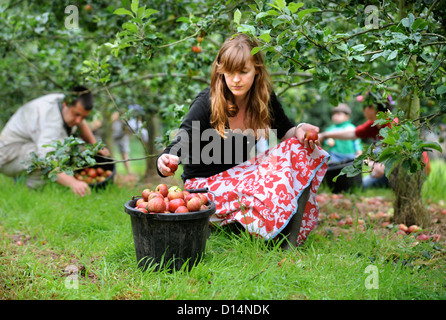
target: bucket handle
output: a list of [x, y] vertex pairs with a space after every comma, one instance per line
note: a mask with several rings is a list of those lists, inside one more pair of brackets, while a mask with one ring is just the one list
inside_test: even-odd
[[206, 187], [202, 188], [196, 189], [184, 189], [187, 191], [191, 193], [211, 193], [213, 197], [213, 201], [215, 202], [215, 198], [216, 198], [215, 194]]

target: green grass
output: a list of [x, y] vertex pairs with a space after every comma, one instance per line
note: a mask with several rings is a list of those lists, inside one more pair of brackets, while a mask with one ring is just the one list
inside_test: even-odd
[[[210, 236], [203, 261], [190, 271], [154, 271], [150, 269], [144, 272], [137, 268], [130, 220], [122, 206], [131, 196], [139, 193], [140, 188], [118, 188], [116, 184], [81, 199], [57, 184], [51, 184], [40, 190], [31, 190], [0, 175], [0, 299], [59, 299], [105, 300], [124, 299], [185, 299], [220, 300], [247, 299], [296, 300], [343, 299], [376, 300], [446, 299], [445, 251], [441, 244], [432, 242], [416, 243], [414, 238], [398, 237], [371, 225], [364, 231], [345, 229], [349, 233], [332, 236], [326, 230], [332, 227], [324, 222], [313, 231], [303, 246], [291, 251], [281, 251], [277, 245], [268, 244], [245, 233], [235, 234], [224, 229], [218, 230]], [[372, 264], [378, 272], [377, 289], [367, 287], [371, 274], [366, 272]], [[77, 288], [64, 271], [71, 264], [79, 269]], [[352, 195], [352, 199], [358, 199], [358, 195]]]
[[423, 185], [422, 193], [423, 199], [432, 201], [433, 202], [437, 202], [442, 200], [446, 202], [446, 163], [442, 160], [432, 160], [431, 163], [432, 170], [428, 177], [426, 182]]

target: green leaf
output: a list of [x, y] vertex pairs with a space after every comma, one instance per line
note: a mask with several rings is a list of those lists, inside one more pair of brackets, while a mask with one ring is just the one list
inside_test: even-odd
[[363, 51], [366, 47], [367, 46], [363, 44], [359, 44], [354, 46], [351, 48], [353, 51], [359, 51], [357, 52]]
[[241, 24], [237, 29], [237, 31], [242, 33], [246, 33], [252, 36], [255, 36], [256, 31], [255, 27], [250, 25], [245, 24]]
[[242, 14], [238, 8], [234, 13], [234, 23], [238, 25], [240, 24]]
[[373, 55], [369, 61], [371, 62], [372, 61], [378, 58], [379, 56], [380, 58], [383, 54], [383, 52], [379, 53], [377, 53]]
[[284, 9], [285, 9], [286, 4], [285, 0], [276, 0], [275, 2], [279, 8], [283, 10]]
[[148, 8], [148, 9], [145, 10], [143, 15], [142, 18], [147, 18], [153, 14], [160, 12], [157, 10]]
[[347, 175], [347, 177], [353, 177], [361, 173], [361, 171], [362, 171], [360, 167], [357, 167], [353, 165], [348, 165], [350, 166], [345, 166], [341, 171], [339, 175], [334, 178], [333, 181], [335, 182], [338, 177], [342, 175]]
[[398, 50], [394, 50], [388, 55], [387, 60], [387, 61], [391, 61], [391, 60], [395, 59], [398, 54]]
[[132, 0], [131, 6], [131, 10], [136, 14], [138, 10], [139, 6], [139, 0]]
[[289, 9], [291, 13], [296, 13], [298, 10], [300, 8], [305, 4], [301, 2], [297, 3], [297, 4], [292, 2], [288, 4], [288, 9]]
[[347, 76], [347, 80], [349, 80], [353, 79], [356, 74], [356, 71], [352, 68], [351, 67], [348, 71]]
[[260, 51], [262, 49], [259, 47], [254, 47], [251, 51], [251, 55], [254, 55]]
[[412, 25], [412, 30], [416, 31], [419, 27], [425, 28], [424, 27], [424, 25], [426, 21], [424, 19], [420, 18], [419, 18], [417, 19], [416, 19], [414, 23]]
[[189, 18], [187, 17], [181, 17], [177, 19], [176, 22], [183, 22], [187, 23], [189, 22]]
[[352, 58], [358, 61], [363, 62], [365, 61], [365, 57], [361, 55], [354, 55]]
[[308, 14], [315, 12], [321, 11], [320, 10], [315, 8], [313, 9], [305, 9], [299, 12], [298, 14], [298, 18], [301, 20]]
[[439, 151], [440, 153], [442, 152], [442, 148], [441, 147], [438, 143], [432, 142], [424, 142], [419, 145], [420, 148], [429, 149], [433, 149]]
[[122, 27], [127, 30], [128, 30], [133, 33], [137, 33], [138, 31], [138, 27], [134, 24], [130, 22], [127, 22], [122, 25]]
[[379, 162], [382, 162], [388, 159], [393, 156], [394, 156], [395, 152], [394, 153], [394, 148], [386, 148], [381, 152], [379, 153], [377, 159], [375, 159]]
[[339, 50], [346, 52], [348, 51], [348, 47], [346, 43], [342, 43], [336, 46]]
[[271, 16], [278, 16], [281, 14], [278, 11], [274, 10], [269, 10], [266, 12], [261, 12], [258, 14], [257, 15], [255, 20], [257, 21], [258, 20], [264, 18], [262, 17]]
[[113, 14], [120, 15], [128, 15], [134, 17], [134, 14], [130, 11], [124, 8], [120, 8], [116, 9], [113, 13]]
[[445, 85], [441, 85], [443, 86], [438, 87], [436, 91], [438, 95], [440, 95], [446, 93], [446, 87]]
[[404, 42], [408, 39], [408, 38], [409, 37], [404, 34], [400, 32], [394, 32], [392, 33], [393, 39], [394, 39], [396, 43], [401, 44]]
[[393, 145], [397, 143], [396, 142], [395, 138], [391, 136], [387, 136], [386, 138], [381, 141], [381, 142], [389, 145]]
[[407, 28], [411, 28], [413, 24], [415, 19], [414, 20], [414, 16], [411, 12], [407, 17], [401, 20], [402, 25]]
[[260, 34], [259, 39], [260, 39], [265, 42], [268, 43], [271, 41], [271, 37], [269, 33], [265, 33], [261, 35]]
[[384, 162], [385, 166], [385, 176], [388, 177], [389, 177], [391, 173], [396, 166], [404, 160], [398, 158], [393, 157]]

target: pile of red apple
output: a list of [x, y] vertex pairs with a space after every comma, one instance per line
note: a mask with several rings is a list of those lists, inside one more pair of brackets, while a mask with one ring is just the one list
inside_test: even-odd
[[104, 181], [113, 174], [111, 170], [105, 170], [100, 167], [96, 167], [98, 168], [85, 168], [79, 172], [74, 173], [74, 177], [78, 180], [86, 182], [88, 184], [93, 184], [98, 183]]
[[159, 184], [154, 191], [148, 189], [144, 189], [141, 194], [142, 197], [137, 200], [134, 208], [146, 214], [161, 213], [183, 213], [201, 211], [209, 209], [207, 205], [209, 200], [207, 194], [203, 193], [192, 193], [177, 186], [173, 186], [169, 187], [165, 184]]

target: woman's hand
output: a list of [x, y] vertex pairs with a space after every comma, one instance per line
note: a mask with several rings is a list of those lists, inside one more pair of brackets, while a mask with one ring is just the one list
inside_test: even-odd
[[320, 146], [320, 141], [317, 139], [312, 139], [312, 137], [311, 136], [309, 140], [306, 136], [306, 133], [315, 132], [317, 135], [319, 132], [319, 128], [313, 125], [305, 123], [303, 123], [297, 127], [295, 131], [295, 135], [298, 139], [305, 147], [313, 149], [317, 146], [316, 145]]
[[179, 157], [178, 157], [174, 155], [167, 154], [163, 154], [158, 158], [157, 165], [158, 169], [163, 176], [170, 176], [174, 175], [175, 171], [175, 167], [177, 167], [179, 163]]

